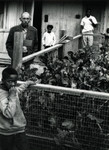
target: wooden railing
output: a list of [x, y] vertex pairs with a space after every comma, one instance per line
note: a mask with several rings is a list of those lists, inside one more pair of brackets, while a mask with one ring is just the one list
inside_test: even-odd
[[34, 53], [22, 58], [22, 63], [24, 63], [32, 59], [37, 56], [39, 56], [46, 53], [53, 51], [60, 48], [60, 46], [61, 48], [63, 44], [58, 44], [49, 48], [44, 49], [38, 52]]
[[[101, 92], [93, 91], [89, 90], [75, 89], [58, 86], [56, 86], [45, 84], [41, 84], [37, 83], [34, 85], [30, 86], [30, 89], [37, 89], [35, 90], [39, 89], [43, 89], [44, 90], [45, 89], [47, 91], [57, 92], [57, 91], [61, 93], [72, 94], [79, 95], [84, 94], [85, 96], [97, 98], [102, 99], [108, 99], [109, 101], [109, 93]], [[25, 83], [26, 82], [20, 81], [18, 81], [18, 85]]]
[[22, 59], [22, 63], [24, 63], [32, 59], [37, 56], [39, 56], [46, 53], [51, 52], [55, 50], [60, 48], [61, 47], [65, 44], [73, 40], [78, 39], [83, 36], [81, 34], [73, 37], [68, 37], [68, 40], [63, 41], [62, 43], [58, 43], [55, 45], [49, 48], [48, 48], [41, 50], [40, 51], [29, 55], [23, 58]]
[[[37, 56], [39, 56], [46, 53], [51, 52], [55, 50], [60, 48], [61, 47], [65, 44], [74, 40], [78, 39], [82, 37], [82, 34], [80, 34], [78, 35], [73, 37], [69, 36], [68, 35], [68, 40], [63, 41], [62, 43], [58, 43], [55, 45], [49, 48], [43, 49], [39, 51], [29, 55], [22, 58], [22, 63], [24, 63], [32, 59]], [[103, 35], [100, 34], [93, 34], [94, 37], [101, 36]], [[88, 34], [91, 35], [92, 37], [92, 34]]]

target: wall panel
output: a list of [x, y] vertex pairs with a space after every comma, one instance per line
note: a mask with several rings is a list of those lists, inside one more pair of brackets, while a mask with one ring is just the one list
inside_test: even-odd
[[[52, 3], [48, 2], [50, 3], [43, 3], [42, 21], [42, 36], [44, 32], [45, 32], [47, 24], [53, 24], [54, 26], [53, 32], [54, 31], [55, 33], [57, 38], [57, 42], [59, 40], [60, 34], [59, 36], [60, 30], [66, 30], [66, 34], [69, 36], [74, 36], [79, 34], [80, 32], [80, 22], [82, 11], [82, 6], [81, 2], [77, 3], [78, 2], [50, 2]], [[69, 46], [64, 49], [66, 49], [65, 53], [67, 53], [67, 50], [74, 50], [78, 48], [78, 42], [72, 42], [74, 43], [66, 44]], [[44, 16], [47, 15], [48, 15], [48, 22], [44, 22]], [[77, 20], [76, 16], [78, 13], [80, 16], [79, 20], [78, 18]]]

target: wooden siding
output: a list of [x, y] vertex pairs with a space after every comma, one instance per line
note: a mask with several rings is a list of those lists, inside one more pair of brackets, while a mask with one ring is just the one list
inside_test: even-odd
[[33, 11], [34, 9], [33, 4], [33, 0], [30, 3], [29, 1], [25, 3], [22, 1], [15, 1], [17, 2], [11, 1], [5, 2], [4, 15], [4, 25], [3, 29], [0, 29], [0, 53], [7, 53], [5, 44], [7, 39], [7, 37], [9, 33], [10, 28], [21, 23], [19, 19], [21, 15], [22, 12], [24, 11], [28, 11], [30, 14], [32, 18], [31, 21], [31, 26], [33, 23]]
[[[50, 3], [43, 3], [42, 16], [42, 36], [46, 29], [47, 24], [53, 24], [54, 28], [53, 31], [55, 32], [57, 39], [57, 43], [58, 41], [60, 36], [59, 34], [61, 30], [66, 30], [66, 34], [69, 36], [74, 36], [79, 34], [80, 32], [80, 23], [82, 11], [82, 5], [79, 1], [79, 3], [75, 2], [50, 2], [52, 3], [48, 2]], [[65, 54], [70, 50], [76, 51], [78, 48], [78, 40], [75, 40], [75, 42], [72, 42], [67, 44], [65, 50], [66, 48]], [[48, 22], [44, 22], [44, 16], [47, 15], [48, 15]], [[80, 18], [78, 19], [76, 19], [76, 15], [80, 14]]]
[[109, 1], [108, 3], [107, 1], [106, 6], [104, 17], [104, 29], [103, 27], [104, 30], [102, 31], [106, 32], [106, 29], [109, 28]]
[[[79, 34], [80, 32], [80, 22], [81, 18], [85, 15], [83, 13], [84, 9], [82, 1], [77, 2], [75, 1], [70, 1], [64, 0], [66, 1], [57, 1], [59, 2], [54, 1], [50, 2], [51, 1], [43, 1], [42, 4], [42, 18], [41, 37], [46, 30], [47, 23], [48, 24], [52, 24], [54, 25], [54, 29], [53, 30], [55, 33], [57, 38], [57, 42], [59, 41], [60, 35], [60, 31], [62, 30], [66, 30], [66, 34], [69, 36], [74, 36]], [[22, 12], [25, 11], [29, 11], [32, 17], [31, 25], [33, 24], [34, 10], [34, 4], [33, 2], [34, 0], [23, 3], [25, 1], [21, 1], [20, 0], [16, 1], [6, 1], [5, 9], [4, 12], [5, 12], [4, 19], [4, 28], [0, 30], [0, 52], [6, 52], [6, 49], [5, 44], [8, 34], [9, 31], [11, 27], [20, 23], [19, 18]], [[104, 32], [107, 30], [105, 29], [109, 27], [109, 2], [106, 3], [106, 8], [104, 12], [102, 12], [101, 20], [100, 25], [100, 32]], [[66, 49], [65, 54], [70, 50], [76, 51], [78, 48], [78, 40], [75, 40], [70, 43], [66, 44], [65, 49]], [[44, 16], [47, 15], [48, 15], [48, 22], [43, 21], [45, 20], [44, 17]], [[80, 18], [78, 19], [77, 20], [76, 15], [80, 15]]]
[[[54, 25], [54, 29], [52, 30], [55, 32], [58, 42], [60, 35], [60, 31], [62, 30], [66, 30], [66, 34], [69, 36], [74, 36], [80, 34], [80, 22], [83, 17], [84, 17], [86, 8], [89, 6], [92, 10], [92, 16], [93, 14], [96, 18], [98, 22], [98, 25], [94, 32], [97, 33], [101, 33], [105, 32], [107, 27], [109, 27], [109, 2], [99, 2], [99, 6], [97, 2], [98, 1], [89, 1], [86, 3], [87, 2], [78, 1], [80, 2], [72, 1], [65, 1], [61, 2], [43, 2], [42, 17], [42, 36], [46, 29], [47, 24], [52, 24]], [[79, 41], [77, 40], [76, 40], [66, 44], [65, 49], [65, 55], [70, 50], [77, 51], [78, 49], [78, 45]], [[94, 37], [95, 40], [94, 41], [95, 44], [99, 44], [99, 39]], [[44, 16], [47, 15], [48, 15], [48, 22], [45, 22], [44, 19], [45, 19]], [[79, 17], [77, 20], [76, 15], [80, 15], [80, 19]]]
[[8, 34], [8, 31], [3, 32], [5, 31], [1, 31], [0, 34], [0, 52], [5, 53], [6, 51], [6, 46], [5, 45]]

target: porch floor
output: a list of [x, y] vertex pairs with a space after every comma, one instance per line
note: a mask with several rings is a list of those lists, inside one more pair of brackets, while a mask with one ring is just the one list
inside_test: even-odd
[[0, 53], [0, 65], [3, 64], [8, 64], [6, 65], [10, 64], [11, 60], [7, 53]]
[[5, 67], [10, 64], [11, 60], [7, 53], [0, 53], [0, 80], [2, 76], [2, 72]]

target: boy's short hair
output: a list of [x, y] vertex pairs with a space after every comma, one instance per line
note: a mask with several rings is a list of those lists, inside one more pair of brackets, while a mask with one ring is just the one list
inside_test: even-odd
[[73, 52], [72, 51], [68, 51], [68, 55], [73, 55]]
[[109, 33], [109, 28], [108, 29], [107, 27], [106, 32]]
[[49, 28], [53, 29], [53, 25], [47, 25], [47, 30]]
[[68, 57], [66, 56], [64, 56], [63, 60], [68, 60]]
[[12, 67], [9, 67], [5, 68], [2, 72], [2, 79], [4, 79], [4, 80], [9, 78], [10, 75], [14, 75], [18, 76], [18, 75], [17, 71], [13, 68]]
[[86, 14], [89, 10], [91, 13], [91, 8], [87, 8], [86, 10]]

